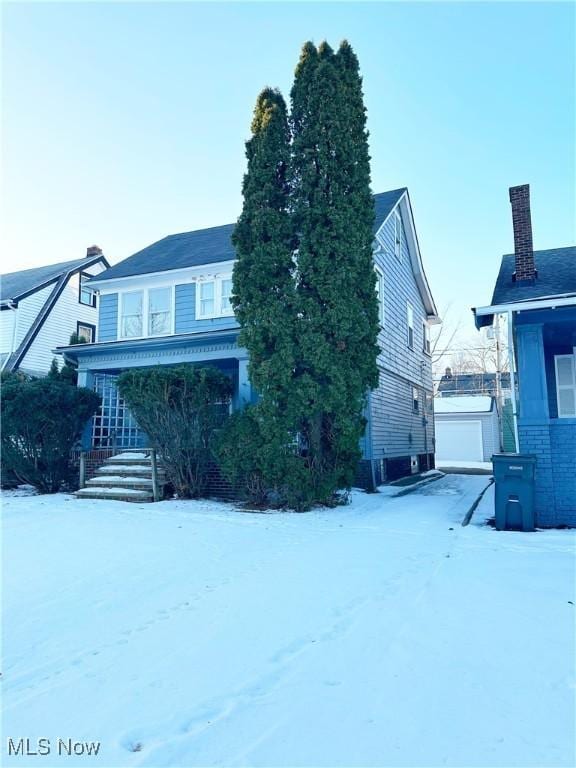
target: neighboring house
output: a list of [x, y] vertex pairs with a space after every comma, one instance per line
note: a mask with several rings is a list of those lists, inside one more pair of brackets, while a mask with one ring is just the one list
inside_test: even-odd
[[[447, 367], [438, 384], [437, 394], [441, 397], [448, 397], [464, 395], [485, 395], [496, 396], [497, 392], [497, 377], [495, 372], [453, 373], [451, 368]], [[509, 372], [502, 372], [500, 375], [500, 385], [503, 397], [510, 397], [510, 376]]]
[[[58, 350], [78, 364], [79, 382], [100, 392], [104, 403], [86, 435], [85, 448], [128, 448], [145, 446], [147, 440], [118, 395], [115, 384], [119, 372], [132, 367], [184, 363], [213, 365], [230, 375], [234, 383], [233, 408], [238, 409], [258, 398], [248, 379], [248, 353], [237, 344], [239, 329], [230, 301], [235, 253], [231, 241], [234, 224], [168, 236], [102, 273], [90, 283], [101, 294], [97, 343]], [[362, 443], [363, 460], [358, 480], [369, 486], [434, 464], [433, 408], [429, 324], [439, 322], [436, 309], [424, 272], [408, 192], [406, 188], [375, 195], [374, 258], [380, 304], [380, 386], [368, 396], [367, 427]]]
[[437, 398], [434, 405], [434, 411], [436, 442], [436, 462], [458, 461], [489, 462], [493, 454], [500, 451], [499, 421], [495, 398], [490, 395], [460, 395], [460, 396]]
[[2, 370], [14, 372], [18, 370], [32, 375], [41, 376], [47, 374], [54, 357], [54, 346], [68, 344], [72, 334], [76, 333], [90, 343], [96, 340], [97, 312], [97, 295], [87, 284], [88, 280], [97, 275], [109, 266], [99, 247], [93, 246], [88, 248], [86, 258], [0, 275], [0, 355]]
[[533, 251], [529, 191], [528, 185], [510, 188], [514, 233], [515, 253], [503, 256], [491, 304], [474, 310], [477, 328], [491, 324], [496, 314], [507, 314], [509, 331], [513, 337], [518, 381], [518, 396], [516, 420], [519, 452], [536, 455], [536, 506], [537, 524], [541, 526], [576, 525], [576, 247], [570, 247]]

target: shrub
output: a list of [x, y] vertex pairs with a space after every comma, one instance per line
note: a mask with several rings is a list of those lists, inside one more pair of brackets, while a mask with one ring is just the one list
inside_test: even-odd
[[[218, 436], [215, 449], [220, 468], [225, 478], [242, 491], [246, 502], [261, 507], [289, 508], [298, 511], [305, 511], [317, 502], [316, 488], [311, 488], [309, 463], [301, 444], [299, 435], [286, 430], [285, 420], [281, 418], [274, 419], [273, 415], [265, 413], [265, 405], [261, 402], [256, 405], [249, 406], [242, 411], [232, 415]], [[340, 494], [334, 494], [325, 504], [336, 504], [341, 502]]]
[[32, 484], [40, 493], [54, 493], [60, 490], [63, 484], [74, 486], [74, 469], [71, 463], [71, 451], [79, 439], [87, 421], [96, 411], [100, 403], [100, 397], [93, 391], [73, 386], [65, 380], [53, 375], [42, 379], [28, 380], [14, 375], [3, 378], [1, 411], [2, 417], [2, 435], [1, 439], [3, 472], [15, 475], [20, 482]]
[[173, 367], [160, 366], [127, 371], [121, 374], [118, 380], [118, 389], [140, 426], [147, 434], [151, 444], [158, 452], [165, 466], [167, 477], [180, 497], [191, 498], [202, 496], [206, 490], [208, 469], [213, 460], [212, 444], [215, 431], [221, 428], [227, 418], [232, 386], [230, 378], [214, 367], [198, 367], [185, 365]]

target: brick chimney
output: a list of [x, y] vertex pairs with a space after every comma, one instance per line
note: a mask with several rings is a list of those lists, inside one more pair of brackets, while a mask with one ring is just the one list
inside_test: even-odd
[[534, 257], [532, 234], [530, 204], [529, 185], [526, 184], [509, 188], [509, 196], [512, 209], [512, 216], [514, 236], [515, 268], [514, 280], [518, 282], [523, 281], [533, 281], [537, 275]]
[[95, 245], [94, 245], [87, 247], [86, 258], [91, 258], [100, 255], [104, 254], [102, 250], [99, 246]]

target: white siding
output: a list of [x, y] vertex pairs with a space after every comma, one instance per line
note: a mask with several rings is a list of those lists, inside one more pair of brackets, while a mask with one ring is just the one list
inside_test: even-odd
[[0, 354], [10, 354], [12, 350], [13, 336], [14, 323], [17, 310], [2, 310], [0, 313]]
[[[78, 320], [96, 326], [97, 322], [97, 308], [90, 307], [79, 303], [79, 274], [74, 274], [68, 282], [21, 362], [19, 366], [22, 370], [39, 373], [49, 371], [52, 360], [56, 357], [61, 365], [62, 360], [59, 356], [55, 356], [52, 350], [58, 346], [64, 346], [68, 344], [72, 333], [76, 332]], [[103, 270], [101, 263], [87, 268], [86, 273], [94, 275]]]

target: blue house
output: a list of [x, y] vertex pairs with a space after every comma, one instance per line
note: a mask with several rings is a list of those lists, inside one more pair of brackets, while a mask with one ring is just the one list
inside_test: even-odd
[[[85, 433], [85, 448], [101, 459], [115, 450], [146, 446], [146, 435], [141, 431], [118, 394], [115, 384], [120, 372], [132, 367], [189, 363], [215, 366], [230, 375], [234, 383], [233, 408], [238, 409], [258, 398], [249, 380], [247, 351], [238, 345], [239, 329], [230, 301], [235, 254], [231, 241], [234, 224], [167, 236], [98, 275], [90, 284], [99, 294], [98, 336], [95, 343], [58, 348], [58, 352], [78, 364], [79, 384], [95, 389], [102, 397], [102, 406]], [[368, 425], [362, 443], [363, 460], [359, 469], [359, 482], [368, 486], [434, 466], [433, 402], [429, 326], [440, 321], [423, 268], [408, 191], [404, 188], [375, 195], [374, 262], [380, 306], [380, 386], [368, 395], [367, 414]]]
[[538, 526], [576, 525], [576, 247], [570, 247], [533, 251], [529, 190], [528, 185], [510, 188], [514, 233], [515, 253], [503, 256], [491, 304], [474, 310], [477, 328], [491, 324], [496, 315], [506, 315], [515, 358], [511, 387], [516, 390], [514, 379], [517, 374], [517, 397], [513, 399], [515, 406], [516, 439], [519, 452], [536, 455], [536, 513]]

